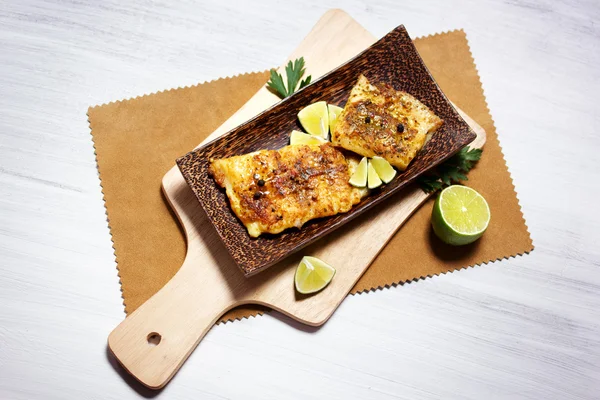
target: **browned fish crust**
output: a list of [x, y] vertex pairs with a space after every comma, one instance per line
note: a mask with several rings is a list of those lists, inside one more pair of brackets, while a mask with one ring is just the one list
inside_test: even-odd
[[389, 85], [383, 84], [372, 84], [361, 74], [357, 83], [353, 88], [346, 106], [340, 115], [332, 136], [332, 143], [339, 146], [367, 157], [380, 156], [384, 158], [398, 169], [404, 170], [424, 144], [428, 134], [432, 133], [442, 125], [443, 121], [418, 100], [406, 92], [397, 91]]
[[350, 177], [349, 165], [343, 154], [330, 143], [319, 145], [301, 145], [287, 146], [278, 150], [264, 150], [244, 155], [211, 161], [210, 172], [220, 186], [225, 188], [233, 211], [246, 227], [251, 237], [256, 237], [263, 233], [278, 233], [288, 228], [295, 227], [300, 228], [303, 224], [311, 219], [333, 215], [349, 211], [353, 205], [359, 202], [365, 191], [351, 186], [348, 181]]

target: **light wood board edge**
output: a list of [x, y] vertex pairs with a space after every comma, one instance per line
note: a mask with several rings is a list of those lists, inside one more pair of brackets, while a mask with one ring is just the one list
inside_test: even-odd
[[[252, 279], [246, 279], [232, 262], [216, 235], [204, 235], [202, 227], [208, 223], [202, 212], [186, 213], [186, 209], [201, 210], [178, 170], [175, 166], [163, 177], [163, 190], [185, 230], [188, 242], [188, 252], [184, 264], [177, 274], [156, 294], [141, 306], [116, 328], [109, 336], [109, 348], [125, 368], [143, 384], [154, 389], [162, 388], [172, 377], [220, 316], [232, 308], [243, 304], [254, 303], [271, 307], [303, 323], [310, 325], [321, 325], [329, 318], [374, 258], [400, 226], [428, 197], [419, 188], [412, 188], [401, 201], [402, 212], [395, 215], [401, 218], [392, 230], [384, 231], [378, 239], [378, 249], [370, 254], [367, 262], [356, 263], [358, 271], [350, 271], [351, 279], [335, 279], [344, 287], [330, 288], [319, 295], [296, 301], [286, 298], [293, 289], [290, 268], [276, 266]], [[318, 77], [339, 65], [317, 63], [321, 59], [349, 59], [374, 42], [375, 38], [342, 10], [331, 10], [325, 14], [290, 58], [305, 57], [309, 74]], [[251, 118], [280, 100], [264, 87], [242, 108], [205, 140], [211, 140]], [[345, 37], [349, 46], [324, 46], [327, 54], [315, 50], [312, 46], [318, 36], [319, 41], [329, 37]], [[482, 144], [485, 140], [485, 132], [467, 116], [458, 110], [478, 134], [476, 141]], [[327, 244], [331, 239], [326, 238], [316, 244], [315, 253], [327, 259]], [[329, 36], [322, 30], [335, 24], [347, 34]], [[150, 346], [148, 339], [153, 332], [162, 338], [158, 346]], [[338, 49], [337, 58], [329, 54], [332, 47]], [[380, 213], [381, 219], [387, 213]]]

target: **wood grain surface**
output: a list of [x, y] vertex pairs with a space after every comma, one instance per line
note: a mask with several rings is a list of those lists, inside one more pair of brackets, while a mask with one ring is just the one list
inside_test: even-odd
[[595, 0], [579, 0], [567, 2], [514, 0], [495, 1], [347, 2], [343, 7], [377, 37], [403, 22], [415, 37], [462, 27], [467, 33], [505, 153], [536, 248], [531, 255], [349, 298], [323, 328], [305, 328], [278, 314], [215, 326], [176, 377], [177, 383], [154, 395], [119, 376], [120, 372], [105, 355], [106, 335], [124, 316], [86, 115], [87, 106], [250, 71], [261, 71], [281, 62], [333, 2], [311, 0], [299, 4], [271, 1], [258, 3], [234, 2], [221, 6], [216, 2], [89, 2], [32, 0], [25, 2], [2, 1], [0, 8], [0, 286], [0, 397], [6, 399], [123, 399], [149, 397], [227, 399], [301, 398], [438, 399], [596, 399], [600, 390], [600, 249], [600, 218], [594, 211], [599, 193], [600, 172], [595, 164], [600, 140], [595, 130], [600, 112], [596, 96], [600, 88], [599, 7]]
[[[254, 275], [339, 228], [409, 185], [419, 175], [447, 159], [475, 139], [476, 135], [462, 119], [438, 86], [422, 61], [406, 29], [402, 26], [396, 28], [363, 52], [353, 44], [348, 46], [361, 53], [350, 61], [339, 60], [343, 65], [320, 77], [314, 76], [312, 85], [288, 98], [258, 116], [234, 129], [225, 136], [179, 158], [177, 162], [182, 174], [193, 191], [231, 256], [246, 276]], [[252, 238], [247, 234], [247, 229], [232, 212], [229, 201], [209, 173], [210, 160], [245, 154], [264, 149], [278, 149], [289, 144], [289, 135], [292, 130], [303, 130], [296, 115], [302, 108], [317, 101], [344, 105], [360, 74], [365, 74], [372, 82], [392, 85], [397, 90], [407, 91], [429, 107], [444, 123], [405, 171], [400, 172], [393, 181], [379, 189], [373, 191], [350, 211], [307, 223], [299, 230], [289, 230], [273, 236]], [[345, 44], [336, 38], [361, 34], [364, 30], [345, 13], [338, 10], [333, 10], [320, 19], [315, 29], [331, 37], [331, 47], [340, 47]], [[321, 41], [310, 42], [305, 39], [300, 47], [319, 46], [328, 49]], [[332, 56], [327, 56], [328, 62], [336, 62]], [[317, 59], [311, 63], [324, 62]], [[359, 32], [352, 32], [356, 26]]]
[[[153, 296], [132, 313], [109, 334], [108, 343], [110, 350], [127, 371], [148, 387], [155, 389], [164, 387], [219, 318], [229, 310], [241, 305], [252, 304], [267, 306], [307, 325], [318, 326], [324, 323], [341, 303], [377, 255], [397, 230], [429, 196], [415, 186], [405, 189], [402, 194], [357, 218], [342, 229], [309, 247], [301, 254], [283, 260], [251, 280], [239, 271], [197, 200], [177, 168], [172, 168], [163, 179], [163, 192], [186, 233], [187, 251], [184, 263], [172, 279]], [[293, 54], [325, 54], [330, 47], [337, 48], [337, 56], [313, 58], [311, 63], [315, 81], [320, 77], [315, 71], [327, 71], [337, 64], [343, 63], [348, 57], [361, 51], [360, 43], [371, 41], [375, 39], [346, 13], [340, 10], [331, 10], [324, 14]], [[486, 133], [477, 123], [459, 110], [460, 117], [433, 82], [420, 82], [420, 98], [429, 96], [428, 101], [453, 129], [442, 129], [436, 133], [436, 137], [450, 136], [453, 141], [474, 137], [472, 147], [481, 147], [485, 143]], [[298, 295], [292, 284], [296, 267], [303, 253], [312, 255], [338, 266], [336, 276], [327, 289], [310, 296]], [[271, 100], [260, 96], [267, 88], [262, 88], [245, 104], [244, 109], [264, 110], [272, 104]], [[328, 89], [326, 75], [304, 90], [322, 93]], [[403, 40], [394, 40], [410, 47], [403, 57], [415, 49], [404, 28], [395, 33], [403, 36]], [[299, 95], [273, 107], [271, 112], [283, 107], [298, 107]], [[218, 128], [203, 141], [209, 142], [220, 134], [225, 139], [233, 137]], [[235, 113], [223, 125], [236, 121], [243, 123], [244, 113]], [[326, 35], [328, 41], [316, 41], [315, 33]], [[440, 146], [440, 141], [433, 137], [429, 143]], [[419, 72], [429, 77], [428, 73], [423, 67]], [[337, 36], [354, 39], [350, 41], [340, 40]], [[262, 115], [269, 119], [280, 117], [271, 117], [268, 112]], [[157, 342], [149, 347], [150, 337]], [[346, 82], [347, 90], [352, 86], [352, 82]], [[355, 237], [365, 238], [357, 244]], [[385, 47], [385, 42], [380, 42], [378, 47]], [[427, 88], [435, 92], [427, 94]], [[426, 152], [421, 161], [428, 158]], [[286, 143], [288, 133], [284, 132]]]

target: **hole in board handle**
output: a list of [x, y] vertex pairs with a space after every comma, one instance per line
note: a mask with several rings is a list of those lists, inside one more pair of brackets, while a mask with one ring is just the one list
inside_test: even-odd
[[154, 346], [158, 345], [161, 341], [161, 335], [155, 332], [152, 332], [148, 334], [147, 339], [148, 343], [150, 346]]

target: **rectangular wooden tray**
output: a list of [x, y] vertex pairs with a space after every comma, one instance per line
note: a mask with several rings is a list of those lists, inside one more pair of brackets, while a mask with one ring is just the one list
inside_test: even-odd
[[[337, 229], [403, 188], [421, 174], [442, 162], [475, 139], [476, 135], [457, 112], [442, 92], [425, 66], [404, 27], [400, 26], [356, 57], [227, 134], [179, 158], [177, 163], [186, 181], [194, 193], [230, 254], [247, 277], [259, 272]], [[289, 133], [294, 129], [302, 129], [297, 119], [297, 113], [304, 107], [314, 102], [324, 100], [328, 103], [344, 105], [351, 89], [362, 72], [372, 82], [380, 82], [389, 84], [396, 89], [405, 91], [416, 97], [443, 119], [444, 123], [406, 170], [388, 184], [373, 192], [359, 204], [346, 213], [311, 221], [299, 229], [289, 229], [278, 235], [265, 235], [258, 238], [251, 238], [243, 225], [232, 211], [225, 193], [216, 184], [208, 171], [210, 159], [230, 157], [264, 149], [277, 149], [289, 144]]]

